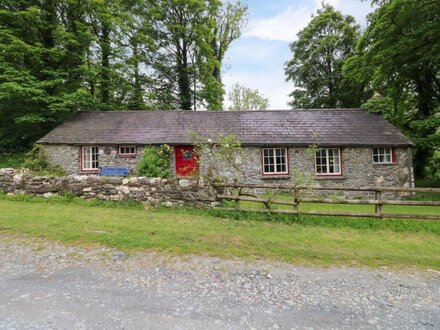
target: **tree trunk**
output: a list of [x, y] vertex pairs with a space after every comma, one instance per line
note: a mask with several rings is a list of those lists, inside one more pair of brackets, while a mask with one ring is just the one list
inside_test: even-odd
[[144, 107], [143, 103], [143, 95], [142, 88], [140, 80], [140, 76], [138, 52], [138, 45], [136, 41], [134, 41], [132, 45], [133, 45], [132, 50], [133, 48], [133, 63], [134, 85], [133, 96], [132, 107], [135, 109], [140, 109]]
[[105, 105], [109, 103], [110, 99], [110, 57], [111, 53], [110, 36], [110, 28], [107, 22], [103, 21], [101, 23], [101, 35], [100, 39], [101, 51], [101, 102]]
[[184, 42], [181, 48], [178, 45], [178, 58], [177, 62], [178, 68], [177, 68], [179, 91], [180, 105], [182, 110], [192, 110], [191, 92], [191, 88], [189, 76], [188, 59], [188, 52], [186, 43]]

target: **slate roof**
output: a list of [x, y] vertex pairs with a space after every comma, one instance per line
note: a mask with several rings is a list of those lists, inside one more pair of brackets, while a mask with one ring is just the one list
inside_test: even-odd
[[191, 132], [196, 131], [206, 137], [214, 137], [220, 134], [234, 134], [245, 145], [276, 145], [309, 146], [313, 144], [321, 146], [411, 146], [412, 144], [398, 129], [377, 115], [368, 113], [361, 109], [314, 109], [316, 110], [238, 111], [210, 112], [206, 111], [132, 111], [79, 113], [72, 119], [62, 124], [36, 142], [43, 144], [68, 144], [79, 145], [102, 144], [134, 144], [138, 145], [167, 143], [172, 145], [191, 144]]

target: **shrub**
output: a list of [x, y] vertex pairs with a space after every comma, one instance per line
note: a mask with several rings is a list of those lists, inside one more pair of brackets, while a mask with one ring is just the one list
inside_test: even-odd
[[34, 145], [32, 149], [27, 153], [25, 155], [25, 159], [23, 163], [23, 167], [27, 168], [32, 171], [38, 174], [45, 175], [65, 175], [64, 170], [59, 166], [50, 164], [47, 158], [46, 152], [43, 146]]
[[144, 149], [143, 155], [137, 165], [137, 172], [140, 176], [165, 178], [169, 177], [170, 173], [170, 155], [171, 149], [169, 145], [164, 145], [160, 147], [151, 146]]

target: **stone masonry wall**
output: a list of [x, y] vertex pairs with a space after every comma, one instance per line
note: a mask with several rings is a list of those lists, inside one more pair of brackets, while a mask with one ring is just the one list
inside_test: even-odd
[[[255, 147], [245, 149], [240, 161], [240, 167], [246, 174], [247, 182], [259, 184], [263, 183], [297, 183], [324, 187], [328, 186], [355, 187], [373, 187], [381, 180], [384, 186], [408, 187], [410, 182], [410, 172], [408, 166], [408, 152], [406, 148], [395, 148], [396, 162], [393, 164], [373, 164], [372, 155], [372, 148], [341, 148], [342, 168], [342, 175], [338, 176], [319, 176], [315, 175], [315, 160], [313, 151], [307, 148], [288, 148], [289, 160], [289, 174], [281, 176], [262, 176], [261, 148]], [[235, 173], [231, 169], [220, 165], [222, 175], [233, 177]], [[201, 174], [206, 175], [209, 171], [208, 167], [201, 158]]]
[[208, 206], [215, 201], [214, 190], [200, 179], [168, 179], [137, 177], [133, 177], [129, 179], [116, 177], [101, 177], [94, 175], [72, 175], [60, 177], [50, 176], [38, 176], [30, 175], [25, 171], [10, 169], [0, 169], [0, 190], [8, 194], [22, 194], [41, 195], [47, 197], [55, 195], [70, 194], [87, 199], [92, 198], [117, 201], [124, 200], [133, 200], [143, 202], [149, 205], [164, 205], [168, 206], [177, 205], [200, 206]]
[[[410, 172], [408, 166], [408, 160], [410, 156], [406, 148], [395, 148], [396, 164], [373, 164], [372, 157], [372, 148], [341, 148], [342, 176], [315, 176], [315, 161], [313, 152], [306, 148], [288, 148], [290, 175], [280, 176], [262, 176], [261, 147], [244, 147], [240, 162], [240, 167], [246, 174], [246, 181], [250, 183], [290, 183], [297, 182], [305, 184], [322, 186], [369, 187], [376, 185], [378, 181], [382, 181], [384, 186], [408, 187], [410, 182]], [[46, 152], [50, 161], [63, 167], [69, 175], [80, 173], [80, 147], [65, 145], [45, 145]], [[121, 165], [128, 166], [132, 169], [131, 174], [135, 173], [136, 164], [142, 156], [142, 147], [138, 146], [136, 158], [122, 158], [117, 156], [117, 147], [99, 146], [99, 161], [101, 165]], [[226, 166], [216, 165], [221, 168], [222, 175], [233, 177], [235, 172]], [[203, 177], [209, 172], [208, 166], [202, 158], [200, 162], [200, 171]], [[174, 173], [174, 153], [171, 154], [171, 173]]]
[[[80, 154], [81, 156], [81, 147], [69, 145], [44, 145], [44, 148], [49, 161], [54, 164], [59, 165], [65, 170], [67, 174], [76, 174], [81, 173]], [[107, 166], [129, 166], [131, 175], [136, 173], [136, 165], [142, 156], [143, 154], [143, 146], [137, 146], [136, 157], [122, 157], [118, 155], [118, 146], [100, 146], [98, 146], [99, 160], [99, 164]]]

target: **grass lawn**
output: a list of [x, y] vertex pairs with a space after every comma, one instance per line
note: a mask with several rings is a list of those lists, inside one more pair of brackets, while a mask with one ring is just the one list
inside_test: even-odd
[[4, 196], [0, 198], [0, 233], [11, 234], [15, 233], [61, 241], [68, 244], [100, 244], [128, 251], [155, 250], [173, 254], [193, 253], [224, 257], [265, 258], [286, 261], [299, 264], [336, 265], [354, 265], [409, 267], [440, 269], [440, 222], [430, 221], [360, 219], [313, 217], [290, 217], [231, 213], [183, 208], [177, 209], [161, 209], [155, 212], [145, 212], [139, 204], [127, 205], [80, 201], [73, 199], [69, 201], [65, 198], [50, 200], [26, 197], [21, 199]]

